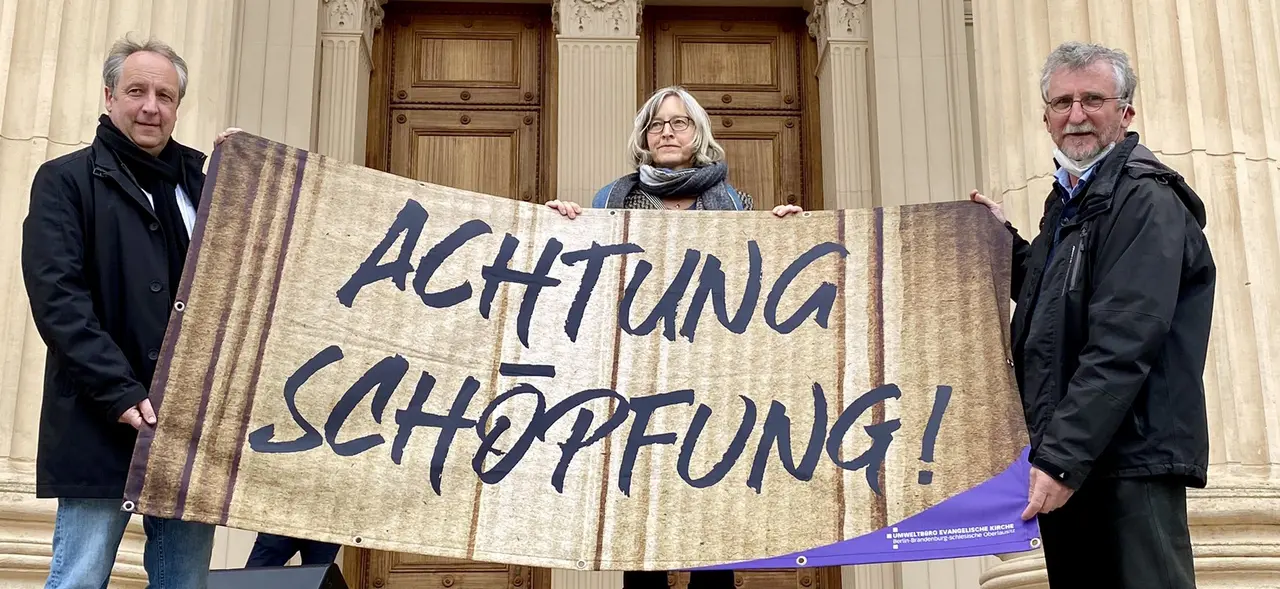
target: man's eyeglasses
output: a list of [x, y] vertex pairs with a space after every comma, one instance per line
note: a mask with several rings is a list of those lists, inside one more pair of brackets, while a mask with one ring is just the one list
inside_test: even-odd
[[678, 133], [688, 130], [692, 125], [692, 120], [686, 117], [678, 116], [667, 121], [655, 119], [647, 126], [647, 132], [654, 135], [659, 134], [663, 131], [664, 127], [669, 123], [673, 131]]
[[1067, 113], [1077, 101], [1085, 112], [1098, 112], [1106, 102], [1113, 100], [1119, 100], [1121, 97], [1106, 97], [1095, 95], [1087, 95], [1079, 99], [1065, 96], [1054, 99], [1048, 103], [1048, 107], [1056, 113]]

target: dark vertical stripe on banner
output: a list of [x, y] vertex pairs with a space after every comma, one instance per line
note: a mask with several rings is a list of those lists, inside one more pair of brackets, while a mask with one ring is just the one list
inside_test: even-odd
[[[606, 501], [610, 482], [611, 436], [607, 436], [601, 441], [604, 445], [603, 454], [603, 475], [601, 484], [594, 561], [594, 568], [598, 570], [601, 566], [603, 551], [605, 521], [607, 516]], [[616, 324], [615, 329], [610, 389], [617, 392], [618, 386], [620, 351], [622, 331], [622, 324]], [[618, 286], [617, 288], [619, 311], [626, 287], [627, 254], [622, 254], [619, 258]], [[629, 243], [630, 212], [626, 210], [619, 211], [623, 218], [623, 230], [622, 243]], [[604, 417], [606, 421], [611, 418], [616, 410], [615, 400], [610, 396], [609, 403], [609, 413]], [[615, 311], [615, 318], [619, 315]]]
[[[236, 286], [235, 281], [225, 281], [221, 300], [225, 301], [215, 337], [211, 357], [212, 361], [208, 367], [202, 385], [202, 393], [187, 450], [186, 458], [175, 503], [174, 518], [179, 519], [183, 516], [193, 469], [198, 451], [199, 442], [203, 434], [204, 422], [218, 366], [232, 307], [233, 294]], [[254, 207], [258, 191], [260, 174], [251, 177], [248, 193], [242, 206], [244, 232], [252, 224]], [[242, 247], [239, 252], [242, 256], [244, 251]]]
[[[884, 386], [886, 369], [885, 364], [884, 273], [884, 208], [875, 208], [874, 213], [874, 225], [873, 230], [875, 238], [872, 266], [874, 275], [872, 280], [873, 290], [874, 316], [872, 324], [870, 348], [873, 354], [873, 361], [870, 366], [872, 374], [872, 387]], [[873, 529], [878, 529], [887, 526], [887, 504], [885, 484], [885, 465], [882, 460], [878, 470], [878, 485], [882, 492], [877, 497], [875, 505]], [[881, 401], [872, 407], [872, 424], [879, 424], [885, 422], [886, 412], [885, 401]]]
[[[848, 258], [839, 258], [840, 268], [837, 284], [841, 314], [839, 323], [836, 348], [837, 352], [836, 405], [837, 411], [843, 411], [845, 406], [844, 393], [844, 386], [847, 341], [846, 336], [848, 317], [848, 303], [846, 293]], [[846, 474], [843, 470], [837, 478], [837, 502], [838, 500], [836, 535], [839, 540], [844, 540], [846, 509], [844, 479]], [[846, 242], [846, 211], [837, 211], [837, 242], [847, 249], [850, 248]], [[843, 462], [843, 447], [842, 445], [837, 457]]]
[[[196, 216], [176, 300], [186, 304], [189, 297], [203, 241], [205, 230], [220, 166], [222, 149], [217, 147], [211, 156], [209, 170], [198, 199]], [[172, 310], [167, 331], [148, 396], [157, 415], [162, 405], [165, 387], [171, 367], [174, 350], [180, 337], [183, 313]], [[154, 428], [143, 428], [138, 434], [126, 485], [125, 498], [137, 504], [145, 481], [146, 467], [150, 457], [150, 450], [154, 435]]]
[[[264, 325], [259, 335], [259, 345], [256, 359], [251, 375], [251, 381], [246, 392], [245, 407], [235, 445], [234, 453], [229, 472], [220, 521], [224, 526], [229, 516], [230, 507], [241, 461], [256, 388], [259, 380], [261, 365], [267, 339], [270, 333], [285, 263], [287, 259], [288, 249], [304, 176], [307, 152], [300, 150], [294, 150], [297, 161], [289, 208], [286, 218], [280, 245], [280, 251], [273, 277], [273, 284]], [[284, 156], [283, 146], [278, 156], [283, 160]]]
[[[498, 299], [498, 313], [495, 324], [500, 327], [497, 331], [492, 356], [494, 360], [489, 377], [491, 394], [483, 406], [487, 406], [501, 394], [498, 390], [500, 379], [502, 351], [507, 331], [506, 323], [510, 304], [510, 283], [504, 283], [499, 287], [501, 292], [494, 297]], [[472, 512], [468, 531], [467, 560], [474, 560], [474, 556], [481, 506], [482, 493], [485, 483], [477, 476], [472, 503]], [[520, 208], [523, 204], [518, 200], [509, 200], [509, 207], [514, 220], [510, 235], [518, 235], [521, 228], [521, 219]], [[477, 433], [481, 427], [487, 428], [486, 424], [476, 423]], [[532, 235], [536, 229], [536, 216], [534, 225], [529, 228]], [[508, 265], [515, 264], [516, 254], [514, 254]], [[530, 265], [536, 264], [536, 260], [530, 258]]]

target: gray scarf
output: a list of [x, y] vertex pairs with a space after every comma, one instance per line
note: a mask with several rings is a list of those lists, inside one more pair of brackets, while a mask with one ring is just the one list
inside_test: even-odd
[[622, 208], [625, 197], [639, 184], [639, 188], [644, 192], [658, 198], [677, 195], [689, 195], [699, 197], [704, 209], [713, 210], [736, 210], [737, 206], [729, 193], [727, 180], [727, 165], [722, 161], [707, 166], [676, 170], [657, 168], [646, 164], [641, 166], [637, 172], [621, 178], [612, 186], [607, 201], [606, 208]]

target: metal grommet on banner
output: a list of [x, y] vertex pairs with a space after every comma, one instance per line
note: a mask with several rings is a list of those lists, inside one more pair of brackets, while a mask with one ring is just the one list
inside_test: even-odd
[[1033, 538], [1030, 543], [1031, 548], [1034, 549], [1039, 548], [1041, 545], [1041, 539], [1037, 537], [1038, 538]]
[[801, 555], [796, 558], [796, 562], [797, 566], [801, 566], [802, 567], [806, 565], [808, 561], [806, 556]]
[[185, 301], [180, 300], [175, 302], [174, 307], [175, 311], [180, 313], [184, 311], [186, 307]]
[[617, 213], [617, 211], [615, 210], [610, 210], [609, 213], [611, 215], [616, 215]]
[[812, 216], [812, 212], [808, 211], [807, 211], [802, 214], [803, 217], [810, 217]]
[[362, 544], [363, 540], [361, 536], [356, 536], [353, 538], [354, 544], [358, 545]]
[[129, 500], [125, 500], [122, 506], [122, 510], [131, 513], [135, 510], [136, 506], [134, 502]]
[[428, 183], [420, 181], [419, 183], [418, 181], [418, 185], [422, 187], [426, 187]]
[[586, 570], [588, 565], [586, 561], [580, 558], [575, 564], [576, 568], [580, 570]]

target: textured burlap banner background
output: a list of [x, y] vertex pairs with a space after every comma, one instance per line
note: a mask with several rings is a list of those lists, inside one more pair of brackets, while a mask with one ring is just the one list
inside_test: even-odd
[[[157, 430], [140, 436], [126, 498], [134, 511], [389, 550], [540, 566], [605, 569], [682, 568], [758, 559], [836, 543], [890, 526], [994, 477], [1014, 463], [1027, 442], [1007, 355], [1009, 236], [979, 205], [953, 203], [870, 210], [818, 211], [780, 220], [767, 213], [590, 210], [571, 221], [545, 207], [411, 181], [238, 133], [215, 152], [182, 289], [152, 392], [162, 404]], [[627, 255], [591, 255], [592, 245], [635, 244]], [[934, 436], [925, 436], [940, 393], [951, 392], [944, 406]], [[510, 281], [538, 275], [539, 289]]]

